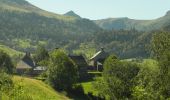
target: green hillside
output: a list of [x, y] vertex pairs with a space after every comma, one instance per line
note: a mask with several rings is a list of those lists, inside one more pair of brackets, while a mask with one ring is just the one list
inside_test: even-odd
[[[80, 18], [80, 16], [76, 14], [72, 11], [67, 13], [64, 15], [55, 14], [41, 9], [35, 6], [24, 0], [0, 0], [0, 43], [7, 46], [19, 51], [25, 52], [26, 51], [34, 52], [37, 46], [42, 44], [50, 50], [56, 48], [61, 48], [65, 50], [71, 54], [85, 54], [89, 58], [95, 53], [102, 47], [106, 48], [107, 52], [114, 53], [122, 58], [131, 58], [142, 57], [147, 58], [150, 54], [146, 52], [149, 46], [152, 35], [152, 33], [137, 32], [134, 28], [147, 31], [147, 30], [160, 29], [169, 25], [170, 21], [169, 12], [165, 16], [158, 19], [149, 21], [145, 20], [137, 20], [126, 18], [110, 19], [94, 21], [99, 24], [96, 24], [92, 21], [88, 19]], [[100, 24], [105, 26], [109, 29], [114, 29], [112, 25], [115, 27], [115, 30], [109, 31], [111, 30], [106, 30], [102, 29]], [[116, 30], [116, 29], [130, 29], [128, 30]]]
[[57, 14], [52, 13], [47, 11], [45, 11], [31, 4], [25, 0], [0, 0], [0, 9], [2, 9], [10, 11], [15, 11], [25, 13], [37, 13], [37, 14], [51, 18], [56, 18], [62, 20], [69, 20], [67, 21], [71, 20], [73, 20], [76, 18], [69, 16], [65, 16]]
[[4, 45], [1, 45], [0, 43], [0, 50], [1, 50], [8, 54], [12, 57], [18, 55], [22, 55], [23, 53], [10, 48]]
[[[22, 93], [31, 99], [28, 100], [69, 100], [69, 98], [57, 92], [49, 86], [42, 82], [38, 80], [27, 78], [16, 76], [14, 76], [13, 79], [15, 85], [20, 85], [22, 88]], [[3, 97], [3, 100], [11, 100], [11, 98], [5, 97]], [[19, 96], [17, 100], [21, 100], [19, 98]]]
[[[22, 51], [26, 51], [27, 49], [32, 50], [39, 42], [40, 41], [46, 42], [49, 46], [48, 48], [50, 49], [58, 47], [62, 47], [66, 45], [72, 45], [72, 42], [76, 41], [77, 43], [82, 42], [88, 39], [86, 38], [90, 36], [89, 35], [93, 34], [97, 31], [101, 31], [101, 28], [99, 27], [93, 22], [87, 19], [80, 18], [78, 19], [74, 17], [70, 16], [67, 16], [56, 14], [49, 12], [43, 10], [39, 8], [32, 5], [26, 1], [24, 0], [0, 0], [0, 24], [1, 22], [0, 31], [0, 36], [1, 41], [0, 42], [8, 46], [13, 47], [17, 50]], [[20, 46], [19, 42], [14, 40], [31, 40], [30, 43], [31, 46], [27, 47], [28, 48], [23, 48], [23, 46]]]

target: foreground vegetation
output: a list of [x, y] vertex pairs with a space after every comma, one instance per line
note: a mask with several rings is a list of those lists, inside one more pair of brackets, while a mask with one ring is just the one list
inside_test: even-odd
[[[9, 90], [12, 92], [9, 94], [10, 93], [6, 94], [3, 94], [2, 96], [2, 100], [66, 100], [69, 99], [69, 98], [60, 93], [57, 92], [48, 85], [41, 81], [29, 78], [22, 77], [16, 76], [15, 75], [12, 79], [13, 81], [14, 89], [12, 90], [13, 89]], [[13, 95], [9, 95], [11, 94]], [[12, 96], [12, 99], [11, 98]]]
[[103, 72], [89, 72], [87, 76], [80, 80], [78, 76], [82, 73], [78, 71], [76, 63], [69, 58], [66, 53], [58, 49], [53, 50], [49, 53], [44, 49], [40, 49], [40, 52], [34, 55], [36, 59], [38, 65], [44, 65], [47, 67], [47, 71], [45, 71], [43, 77], [50, 86], [47, 85], [40, 81], [28, 78], [24, 78], [16, 76], [13, 77], [14, 70], [15, 68], [10, 58], [7, 54], [0, 50], [0, 91], [1, 95], [4, 100], [8, 100], [9, 97], [15, 100], [21, 99], [22, 100], [30, 100], [39, 99], [43, 100], [48, 99], [68, 99], [68, 98], [54, 91], [53, 88], [57, 91], [63, 91], [69, 96], [74, 99], [90, 99], [94, 100], [98, 99], [115, 100], [124, 100], [128, 99], [135, 100], [166, 100], [170, 99], [170, 38], [170, 34], [166, 32], [162, 32], [158, 34], [155, 34], [152, 39], [152, 44], [151, 42], [152, 48], [153, 56], [155, 60], [150, 59], [138, 60], [131, 60], [131, 61], [119, 59], [116, 55], [112, 54], [105, 60], [104, 64], [104, 68]]
[[68, 98], [62, 94], [57, 92], [51, 87], [43, 82], [38, 80], [27, 78], [15, 76], [14, 77], [13, 79], [15, 84], [19, 83], [22, 84], [23, 88], [22, 86], [24, 94], [26, 94], [30, 96], [33, 100], [56, 100], [54, 99], [61, 100], [67, 100]]

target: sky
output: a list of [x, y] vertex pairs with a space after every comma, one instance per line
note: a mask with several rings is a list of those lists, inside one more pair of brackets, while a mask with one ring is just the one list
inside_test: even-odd
[[63, 14], [71, 10], [75, 12], [77, 14], [84, 18], [92, 19], [93, 20], [109, 18], [126, 17], [133, 19], [146, 19], [144, 20], [151, 19], [155, 19], [160, 17], [166, 14], [166, 12], [170, 10], [170, 0], [27, 0], [27, 1], [40, 8], [45, 10], [59, 14]]

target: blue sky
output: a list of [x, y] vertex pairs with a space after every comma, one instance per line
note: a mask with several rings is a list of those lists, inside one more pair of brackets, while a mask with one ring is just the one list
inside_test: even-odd
[[170, 11], [170, 0], [26, 0], [28, 1], [34, 5], [38, 6], [38, 7], [48, 11], [60, 14], [63, 14], [71, 10], [72, 10], [79, 15], [84, 18], [95, 19], [101, 19], [108, 18], [113, 17], [111, 18], [124, 17], [128, 17], [134, 19], [154, 19], [163, 16], [169, 9]]

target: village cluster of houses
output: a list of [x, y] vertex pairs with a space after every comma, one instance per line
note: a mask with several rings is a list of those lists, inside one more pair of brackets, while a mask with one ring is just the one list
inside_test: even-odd
[[[77, 64], [79, 71], [79, 72], [84, 73], [85, 73], [89, 70], [97, 71], [101, 71], [103, 70], [103, 66], [104, 60], [110, 55], [107, 52], [106, 53], [102, 47], [101, 50], [95, 54], [88, 60], [87, 60], [81, 55], [68, 55], [68, 57], [69, 57]], [[16, 70], [17, 74], [23, 75], [24, 74], [38, 75], [45, 71], [46, 69], [47, 71], [47, 67], [41, 66], [36, 66], [32, 58], [30, 53], [28, 51], [21, 60], [17, 63]]]

